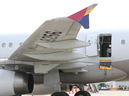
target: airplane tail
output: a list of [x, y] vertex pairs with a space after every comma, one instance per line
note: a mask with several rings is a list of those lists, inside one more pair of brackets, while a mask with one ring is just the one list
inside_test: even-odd
[[85, 8], [78, 12], [72, 15], [68, 16], [68, 18], [72, 19], [78, 22], [86, 29], [90, 28], [89, 27], [89, 14], [97, 5], [98, 4], [94, 4], [90, 6]]

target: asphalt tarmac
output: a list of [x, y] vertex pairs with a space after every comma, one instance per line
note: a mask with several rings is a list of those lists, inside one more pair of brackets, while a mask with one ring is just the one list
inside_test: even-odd
[[[99, 91], [99, 93], [91, 93], [91, 96], [129, 96], [129, 91]], [[21, 95], [24, 96], [51, 96], [49, 95]], [[74, 94], [70, 94], [70, 96], [74, 96]]]

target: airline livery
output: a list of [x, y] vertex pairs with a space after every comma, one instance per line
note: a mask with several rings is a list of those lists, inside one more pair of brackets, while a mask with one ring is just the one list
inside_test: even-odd
[[[30, 37], [28, 34], [15, 34], [9, 35], [5, 34], [0, 36], [0, 86], [1, 84], [0, 91], [0, 96], [20, 96], [23, 94], [32, 94], [36, 95], [40, 94], [44, 95], [45, 94], [53, 94], [50, 96], [70, 96], [65, 92], [71, 90], [73, 86], [77, 87], [81, 90], [74, 95], [77, 96], [91, 96], [90, 93], [84, 90], [84, 85], [91, 83], [105, 82], [110, 81], [118, 80], [125, 81], [123, 80], [129, 81], [129, 54], [127, 53], [129, 49], [129, 41], [128, 34], [129, 34], [128, 30], [96, 30], [86, 30], [90, 28], [89, 27], [89, 13], [95, 8], [97, 4], [94, 4], [74, 14], [64, 18], [59, 18], [45, 21]], [[85, 31], [79, 31], [82, 25], [86, 29]], [[43, 86], [39, 89], [42, 91], [38, 91], [38, 90], [41, 84]]]

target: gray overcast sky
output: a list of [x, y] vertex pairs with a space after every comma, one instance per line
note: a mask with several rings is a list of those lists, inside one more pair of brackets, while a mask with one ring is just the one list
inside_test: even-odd
[[63, 17], [68, 16], [90, 5], [96, 3], [98, 3], [98, 5], [90, 14], [90, 28], [124, 28], [122, 27], [127, 28], [129, 25], [129, 14], [128, 12], [129, 8], [128, 4], [128, 0], [0, 0], [0, 34], [3, 33], [31, 33], [33, 32], [46, 20], [59, 17]]

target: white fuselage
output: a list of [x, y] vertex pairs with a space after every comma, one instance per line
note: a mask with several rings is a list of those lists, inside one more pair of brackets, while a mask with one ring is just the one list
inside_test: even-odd
[[[86, 62], [99, 63], [100, 60], [111, 60], [113, 62], [117, 62], [127, 60], [129, 59], [128, 48], [129, 50], [129, 39], [128, 34], [129, 36], [129, 31], [127, 30], [116, 30], [112, 29], [108, 30], [96, 30], [88, 29], [84, 31], [80, 31], [77, 37], [78, 40], [85, 41], [87, 40], [87, 35], [90, 34], [97, 34], [97, 40], [93, 40], [92, 43], [95, 43], [96, 48], [94, 48], [92, 49], [90, 45], [88, 49], [84, 47], [82, 48], [78, 48], [76, 49], [78, 53], [85, 54], [87, 55], [87, 52], [90, 51], [93, 53], [93, 52], [97, 52], [97, 54], [92, 56], [88, 56], [88, 58], [81, 59], [78, 61], [82, 60], [80, 61]], [[0, 59], [8, 59], [11, 54], [28, 38], [30, 34], [3, 34], [1, 35], [0, 36]], [[110, 46], [111, 46], [111, 57], [100, 57], [100, 51], [99, 53], [100, 49], [99, 42], [100, 42], [99, 37], [102, 35], [108, 35], [110, 34], [111, 36], [111, 42], [112, 42]], [[11, 42], [12, 46], [10, 48], [10, 44]], [[123, 42], [124, 44], [121, 43]], [[4, 44], [6, 45], [3, 45]]]
[[0, 59], [5, 59], [9, 58], [9, 57], [22, 43], [28, 38], [29, 34], [0, 34]]

